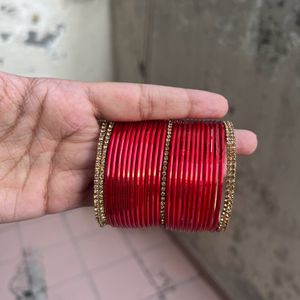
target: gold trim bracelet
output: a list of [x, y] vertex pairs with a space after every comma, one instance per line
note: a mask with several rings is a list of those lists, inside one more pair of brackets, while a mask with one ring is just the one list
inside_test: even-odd
[[167, 174], [169, 157], [170, 141], [171, 141], [172, 133], [173, 122], [170, 119], [168, 122], [166, 137], [164, 151], [163, 162], [161, 180], [161, 186], [160, 209], [161, 225], [165, 225], [165, 220], [166, 200], [166, 190]]
[[227, 227], [231, 217], [234, 197], [235, 188], [236, 174], [236, 144], [235, 140], [233, 123], [229, 121], [224, 121], [223, 123], [225, 127], [226, 139], [226, 159], [227, 163], [226, 164], [225, 191], [224, 201], [223, 208], [221, 213], [219, 222], [218, 231], [225, 231]]
[[107, 220], [105, 215], [104, 200], [104, 178], [105, 166], [107, 150], [110, 138], [114, 123], [106, 121], [102, 121], [101, 124], [99, 137], [97, 151], [95, 167], [94, 188], [94, 210], [96, 218], [101, 227], [107, 225]]
[[[94, 209], [96, 218], [101, 227], [107, 225], [125, 227], [145, 227], [153, 225], [160, 225], [172, 230], [189, 231], [209, 230], [214, 231], [223, 231], [227, 228], [232, 212], [236, 175], [236, 147], [233, 124], [229, 121], [171, 121], [145, 121], [141, 123], [117, 123], [106, 121], [100, 122], [100, 129], [95, 167], [94, 188]], [[223, 192], [218, 191], [219, 179], [224, 176]], [[112, 135], [114, 143], [108, 147]]]

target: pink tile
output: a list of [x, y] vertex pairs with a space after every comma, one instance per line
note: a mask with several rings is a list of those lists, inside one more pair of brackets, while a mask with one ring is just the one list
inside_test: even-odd
[[10, 229], [1, 231], [0, 234], [0, 263], [9, 259], [15, 258], [21, 255], [21, 246], [18, 233], [16, 227], [11, 227]]
[[143, 273], [134, 259], [131, 258], [120, 263], [114, 265], [104, 270], [99, 269], [92, 272], [92, 276], [97, 287], [99, 293], [102, 300], [113, 300], [117, 299], [128, 300], [139, 300], [151, 295], [155, 293], [155, 291]]
[[222, 300], [222, 299], [205, 280], [204, 280], [200, 278], [193, 280], [185, 284], [177, 286], [173, 289], [169, 290], [166, 294], [166, 300], [180, 300], [184, 299], [193, 300]]
[[82, 271], [79, 258], [76, 252], [72, 243], [70, 242], [65, 242], [62, 244], [57, 245], [48, 248], [42, 251], [42, 257], [45, 269], [46, 279], [47, 285], [51, 287], [51, 286], [59, 283], [81, 273]]
[[3, 224], [0, 224], [0, 233], [4, 231], [8, 231], [7, 230], [16, 228], [16, 223], [7, 223]]
[[67, 220], [71, 228], [72, 232], [75, 237], [94, 231], [101, 230], [94, 216], [93, 208], [89, 207], [84, 207], [86, 208], [82, 208], [71, 210], [65, 213]]
[[151, 228], [147, 229], [131, 229], [121, 230], [122, 233], [125, 233], [128, 238], [133, 246], [137, 251], [142, 251], [150, 248], [160, 244], [166, 243], [170, 241], [170, 239], [165, 231], [160, 228]]
[[81, 255], [87, 268], [87, 269], [91, 269], [109, 264], [117, 260], [130, 255], [130, 250], [124, 242], [119, 231], [115, 229], [109, 227], [105, 227], [100, 230], [92, 235], [88, 237], [81, 238], [78, 244]]
[[163, 288], [169, 287], [175, 285], [184, 281], [196, 275], [197, 271], [191, 264], [184, 255], [177, 247], [176, 245], [171, 242], [165, 244], [152, 250], [147, 251], [141, 254], [143, 260], [146, 266], [152, 275], [158, 287]]
[[54, 215], [50, 215], [36, 219], [20, 222], [20, 228], [23, 240], [24, 246], [27, 247], [35, 248], [39, 249], [44, 248], [51, 245], [62, 242], [68, 239], [68, 234], [64, 223], [60, 214], [56, 214]]
[[[16, 298], [10, 290], [10, 284], [13, 277], [16, 273], [19, 260], [18, 261], [17, 259], [4, 264], [1, 264], [0, 269], [0, 299], [11, 300], [15, 300]], [[2, 243], [1, 246], [2, 248]]]
[[92, 290], [91, 285], [85, 276], [81, 276], [70, 280], [63, 284], [58, 287], [50, 288], [48, 292], [48, 299], [51, 300], [80, 300], [84, 299], [89, 300], [95, 300], [99, 298], [94, 294]]

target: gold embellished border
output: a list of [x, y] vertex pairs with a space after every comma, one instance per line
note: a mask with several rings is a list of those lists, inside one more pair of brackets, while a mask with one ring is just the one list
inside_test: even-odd
[[96, 161], [95, 167], [94, 190], [94, 210], [96, 218], [99, 223], [101, 227], [107, 225], [107, 219], [105, 215], [104, 202], [104, 177], [106, 158], [107, 150], [109, 143], [110, 138], [114, 123], [106, 121], [102, 121], [101, 128], [100, 126], [100, 131], [98, 143]]
[[97, 148], [96, 160], [95, 165], [94, 185], [94, 193], [93, 197], [94, 201], [94, 210], [95, 216], [98, 222], [100, 223], [99, 214], [99, 187], [100, 167], [100, 162], [102, 154], [103, 143], [106, 131], [107, 123], [107, 121], [101, 121], [100, 124], [100, 130]]
[[225, 231], [231, 218], [233, 203], [235, 189], [236, 173], [236, 145], [235, 140], [233, 123], [229, 121], [224, 121], [223, 123], [225, 128], [226, 140], [226, 162], [227, 162], [226, 166], [225, 189], [224, 201], [223, 208], [221, 213], [218, 227], [218, 231]]
[[160, 207], [160, 219], [161, 225], [165, 225], [165, 218], [166, 212], [165, 214], [166, 206], [166, 192], [167, 174], [169, 157], [170, 145], [172, 134], [172, 130], [173, 124], [172, 119], [168, 121], [167, 131], [164, 149], [163, 163], [162, 168], [161, 180]]

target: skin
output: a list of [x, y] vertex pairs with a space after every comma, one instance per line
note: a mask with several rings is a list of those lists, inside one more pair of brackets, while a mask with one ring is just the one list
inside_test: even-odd
[[[155, 119], [205, 118], [223, 118], [228, 110], [228, 102], [223, 96], [205, 91], [151, 85], [122, 83], [90, 83], [40, 78], [26, 78], [0, 72], [0, 223], [10, 222], [27, 219], [92, 204], [93, 176], [97, 142], [99, 130], [97, 118], [119, 121]], [[237, 148], [238, 154], [248, 155], [254, 152], [257, 146], [256, 136], [253, 132], [245, 130], [236, 130]]]

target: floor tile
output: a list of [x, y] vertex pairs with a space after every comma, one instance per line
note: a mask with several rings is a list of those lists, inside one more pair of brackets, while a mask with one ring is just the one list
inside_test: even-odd
[[92, 289], [90, 283], [85, 276], [80, 276], [66, 282], [63, 284], [53, 288], [49, 289], [48, 294], [48, 300], [84, 300], [82, 299], [91, 300], [95, 300], [100, 299], [95, 294]]
[[62, 242], [68, 239], [68, 234], [64, 223], [61, 214], [56, 214], [54, 215], [50, 215], [37, 219], [26, 221], [20, 222], [20, 229], [24, 246], [29, 247], [35, 249], [40, 249], [45, 248], [48, 246]]
[[16, 223], [7, 223], [3, 224], [0, 224], [0, 233], [4, 231], [6, 231], [11, 229], [16, 228]]
[[19, 260], [17, 259], [15, 260], [7, 262], [9, 263], [1, 264], [0, 267], [0, 299], [7, 300], [15, 300], [16, 298], [10, 289], [10, 287], [13, 277], [16, 273]]
[[177, 247], [173, 242], [169, 242], [165, 244], [152, 250], [141, 253], [142, 260], [154, 279], [158, 287], [161, 289], [175, 285], [180, 283], [196, 275], [197, 273], [196, 269], [195, 269], [184, 255]]
[[151, 228], [147, 229], [127, 229], [119, 230], [123, 233], [125, 233], [135, 250], [140, 251], [142, 251], [150, 248], [160, 244], [166, 243], [170, 241], [170, 239], [166, 233], [165, 231], [160, 228]]
[[222, 298], [215, 292], [211, 286], [206, 283], [203, 279], [199, 278], [197, 279], [192, 280], [189, 282], [175, 287], [165, 294], [165, 299], [168, 300], [180, 300], [184, 299], [193, 300], [221, 300]]
[[[0, 299], [11, 300], [15, 299], [9, 289], [9, 284], [13, 276], [17, 274], [17, 267], [20, 263], [22, 251], [20, 238], [25, 241], [25, 246], [36, 250], [44, 270], [50, 300], [79, 299], [100, 300], [133, 300], [137, 299], [158, 300], [163, 296], [165, 300], [177, 300], [185, 298], [191, 300], [221, 300], [211, 287], [202, 278], [196, 278], [197, 271], [164, 231], [160, 229], [139, 229], [133, 230], [112, 228], [108, 226], [100, 229], [92, 216], [92, 211], [84, 208], [59, 215], [55, 215], [19, 223], [21, 225], [11, 224], [0, 227]], [[142, 268], [137, 262], [132, 251], [132, 246], [141, 259]], [[86, 275], [87, 269], [90, 273], [93, 283], [89, 281], [90, 277]], [[68, 225], [73, 232], [70, 237]], [[157, 287], [161, 292], [156, 292]], [[144, 268], [148, 269], [146, 274]]]
[[21, 254], [21, 246], [17, 229], [17, 227], [11, 227], [10, 229], [1, 231], [0, 234], [0, 263], [20, 256]]
[[79, 240], [78, 243], [79, 251], [86, 266], [88, 270], [98, 267], [108, 265], [113, 262], [120, 259], [130, 255], [130, 249], [125, 243], [119, 231], [110, 227], [106, 227], [88, 237], [85, 237]]
[[130, 257], [130, 259], [114, 265], [104, 270], [99, 269], [92, 272], [92, 274], [95, 284], [96, 285], [102, 300], [113, 300], [117, 299], [128, 300], [139, 300], [144, 298], [150, 295], [155, 293], [154, 287], [152, 287], [134, 259]]
[[93, 208], [91, 207], [83, 207], [85, 208], [80, 208], [68, 211], [65, 214], [68, 223], [69, 223], [73, 236], [77, 237], [91, 232], [94, 231], [101, 230], [94, 216]]
[[82, 270], [79, 258], [74, 248], [73, 244], [69, 242], [65, 242], [65, 243], [50, 247], [43, 251], [42, 250], [42, 255], [43, 263], [45, 268], [46, 280], [48, 286], [50, 287], [53, 285], [60, 283], [65, 280], [71, 279], [74, 276], [80, 274]]

